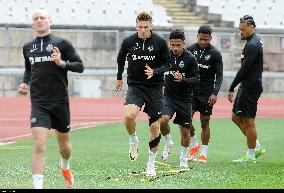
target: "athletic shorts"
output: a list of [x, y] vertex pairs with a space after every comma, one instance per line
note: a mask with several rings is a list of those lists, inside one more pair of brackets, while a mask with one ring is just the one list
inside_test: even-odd
[[162, 86], [160, 85], [149, 86], [133, 85], [128, 85], [128, 88], [126, 96], [126, 100], [124, 104], [124, 105], [133, 104], [134, 104], [138, 106], [142, 109], [143, 105], [145, 105], [143, 111], [148, 114], [148, 115], [152, 121], [150, 121], [149, 125], [154, 122], [161, 118], [162, 102]]
[[192, 102], [192, 110], [196, 112], [196, 111], [200, 112], [201, 115], [209, 116], [212, 115], [213, 106], [210, 106], [208, 103], [209, 97], [211, 96], [205, 96], [207, 95], [201, 96], [197, 96], [193, 95]]
[[239, 88], [235, 99], [232, 112], [238, 115], [239, 116], [241, 116], [249, 118], [255, 118], [257, 110], [257, 108], [258, 100], [261, 94], [261, 92], [249, 92], [241, 88]]
[[31, 124], [31, 128], [36, 127], [42, 127], [50, 129], [55, 129], [58, 131], [62, 133], [66, 133], [70, 131], [70, 116], [69, 103], [56, 103], [54, 104], [32, 104], [31, 109], [31, 115], [30, 120]]
[[189, 129], [191, 125], [192, 118], [192, 106], [191, 102], [184, 102], [179, 100], [173, 99], [174, 98], [168, 96], [164, 96], [163, 101], [163, 107], [162, 114], [170, 116], [172, 118], [175, 112], [176, 114], [173, 123], [177, 124], [181, 126]]

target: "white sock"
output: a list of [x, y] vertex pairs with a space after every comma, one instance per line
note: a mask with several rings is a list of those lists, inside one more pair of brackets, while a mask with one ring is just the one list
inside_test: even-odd
[[168, 144], [173, 144], [172, 138], [170, 134], [166, 134], [168, 135], [164, 136], [166, 140], [168, 146]]
[[187, 158], [188, 148], [187, 147], [183, 147], [182, 145], [180, 155], [180, 159], [186, 160]]
[[34, 188], [35, 189], [42, 189], [43, 187], [43, 175], [41, 174], [36, 174], [32, 175], [32, 176]]
[[201, 145], [201, 151], [200, 155], [204, 155], [206, 158], [208, 150], [208, 145]]
[[154, 164], [155, 166], [156, 155], [157, 157], [157, 153], [158, 152], [154, 153], [150, 151], [149, 153], [148, 164], [149, 165], [153, 166]]
[[64, 170], [69, 169], [70, 158], [67, 160], [61, 157], [61, 166]]
[[130, 143], [133, 144], [138, 144], [139, 142], [138, 137], [136, 133], [136, 132], [135, 130], [134, 134], [130, 135]]
[[197, 143], [197, 142], [195, 134], [194, 136], [190, 138], [191, 143], [191, 147], [196, 147]]
[[248, 149], [247, 154], [248, 157], [251, 158], [255, 158], [255, 149]]
[[258, 140], [256, 140], [256, 148], [254, 149], [260, 149], [261, 146]]

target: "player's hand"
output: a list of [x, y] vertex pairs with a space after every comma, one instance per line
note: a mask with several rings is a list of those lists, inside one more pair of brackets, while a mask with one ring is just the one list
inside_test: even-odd
[[228, 100], [232, 103], [233, 103], [234, 99], [233, 100], [234, 94], [234, 92], [229, 92], [227, 98], [228, 96]]
[[182, 80], [182, 74], [178, 71], [174, 73], [174, 81], [177, 82], [181, 82]]
[[28, 85], [24, 83], [21, 83], [18, 87], [18, 93], [22, 95], [27, 95], [28, 91]]
[[61, 67], [65, 67], [66, 63], [61, 59], [61, 53], [58, 47], [54, 47], [53, 52], [51, 55], [52, 61], [54, 61], [56, 64], [57, 65]]
[[147, 63], [145, 66], [146, 70], [144, 70], [146, 75], [147, 75], [147, 79], [148, 79], [152, 78], [154, 73], [153, 69], [151, 69], [148, 65]]
[[118, 92], [122, 89], [123, 83], [123, 81], [121, 80], [116, 80], [115, 85], [115, 91]]
[[217, 96], [216, 96], [212, 94], [209, 98], [208, 103], [210, 106], [214, 106], [217, 101]]

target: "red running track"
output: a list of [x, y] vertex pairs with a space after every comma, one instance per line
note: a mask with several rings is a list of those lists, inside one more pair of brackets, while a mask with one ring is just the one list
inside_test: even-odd
[[[123, 122], [123, 106], [124, 98], [104, 98], [102, 99], [70, 98], [71, 124], [72, 129], [85, 126], [92, 125], [114, 122]], [[6, 97], [0, 99], [0, 144], [6, 142], [12, 141], [31, 136], [29, 120], [30, 112], [30, 101], [28, 97]], [[284, 99], [277, 99], [273, 100], [269, 99], [260, 99], [258, 107], [257, 118], [284, 118]], [[231, 112], [232, 104], [225, 99], [219, 99], [214, 107], [212, 118], [231, 118]], [[147, 120], [147, 115], [142, 112], [138, 115], [138, 120]], [[194, 116], [198, 119], [198, 114]]]

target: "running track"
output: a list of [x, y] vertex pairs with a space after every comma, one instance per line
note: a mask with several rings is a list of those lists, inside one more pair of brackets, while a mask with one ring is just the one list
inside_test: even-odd
[[[123, 98], [112, 98], [94, 99], [70, 98], [71, 124], [72, 129], [80, 127], [115, 122], [122, 122], [123, 118]], [[28, 97], [7, 97], [3, 98], [0, 98], [0, 144], [3, 143], [17, 140], [31, 136], [29, 120], [30, 112], [30, 102]], [[265, 99], [260, 99], [258, 107], [257, 118], [284, 118], [284, 99], [271, 100]], [[219, 99], [215, 105], [212, 118], [230, 118], [232, 105], [225, 99]], [[138, 115], [138, 120], [147, 120], [147, 115], [142, 112]]]

